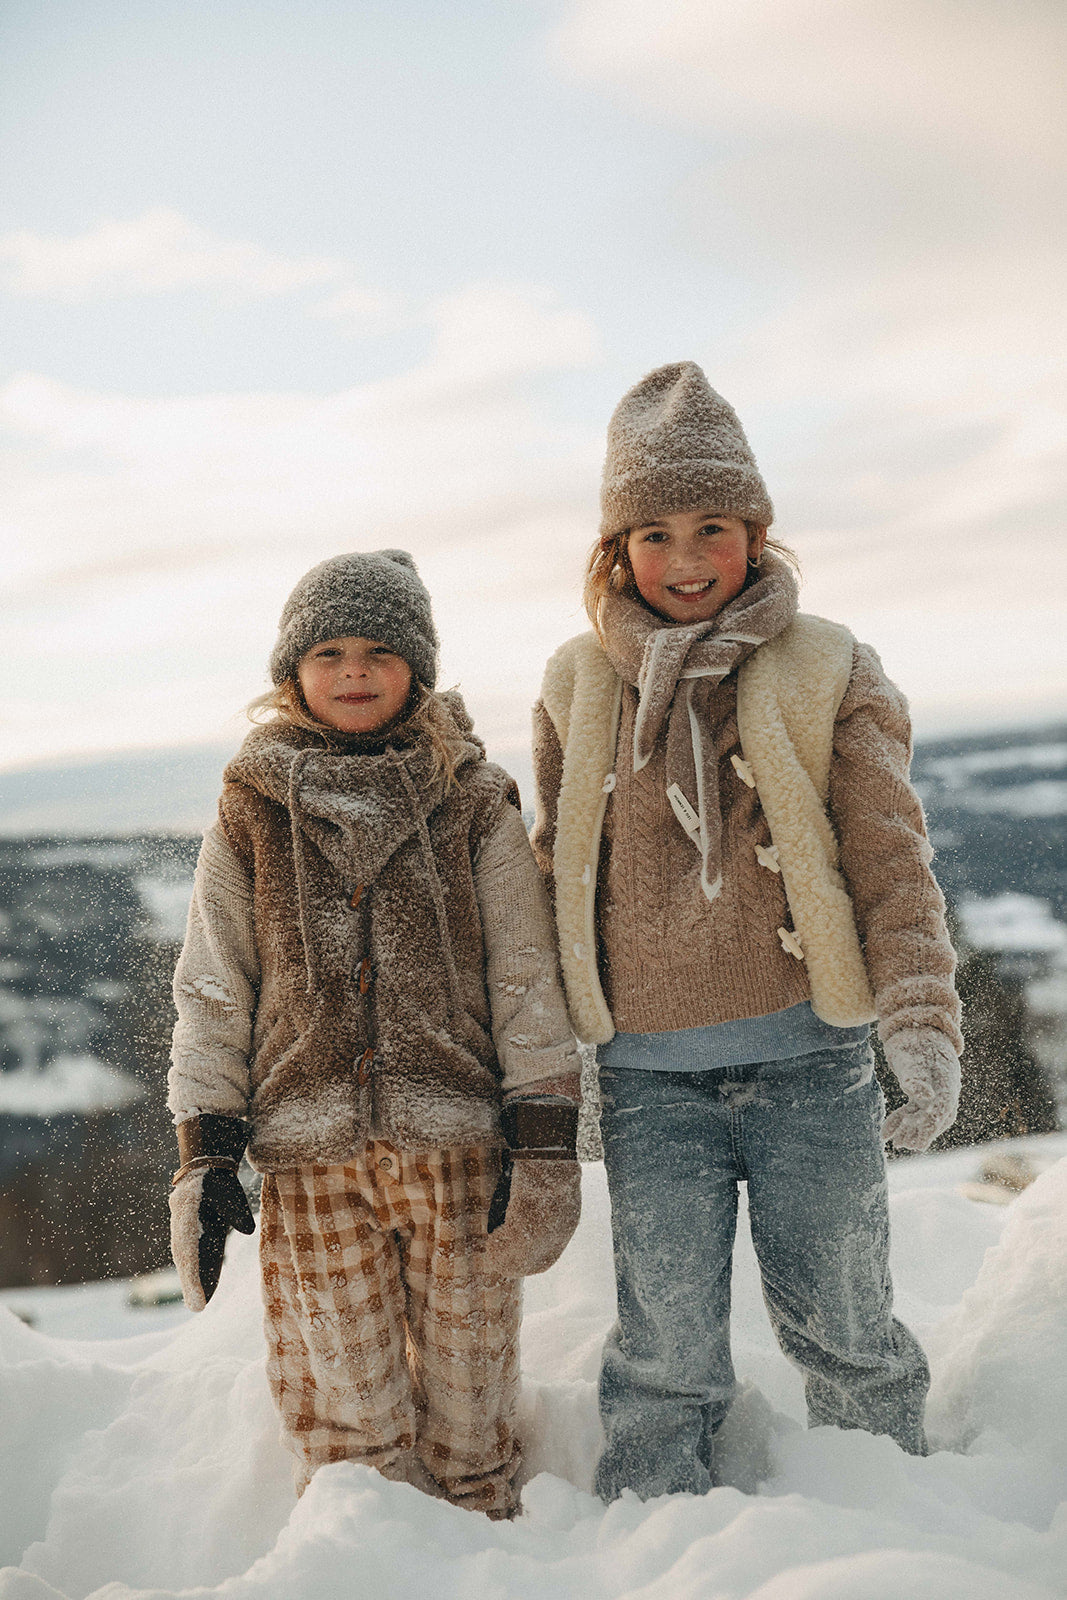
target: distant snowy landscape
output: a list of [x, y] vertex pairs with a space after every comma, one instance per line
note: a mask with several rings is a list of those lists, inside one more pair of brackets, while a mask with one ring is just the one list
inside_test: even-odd
[[[909, 1459], [889, 1439], [803, 1427], [801, 1380], [778, 1353], [762, 1307], [754, 1258], [743, 1226], [735, 1267], [734, 1347], [743, 1392], [722, 1433], [721, 1486], [704, 1497], [670, 1496], [644, 1505], [629, 1495], [607, 1509], [589, 1493], [599, 1436], [594, 1387], [601, 1342], [614, 1314], [609, 1217], [603, 1167], [586, 1167], [583, 1225], [555, 1270], [527, 1282], [521, 1422], [527, 1456], [523, 1516], [508, 1525], [444, 1505], [354, 1464], [322, 1469], [296, 1504], [265, 1381], [255, 1240], [232, 1236], [221, 1288], [205, 1314], [191, 1319], [180, 1306], [133, 1311], [121, 1284], [3, 1293], [0, 1307], [0, 1600], [222, 1600], [426, 1600], [622, 1600], [1043, 1600], [1067, 1592], [1067, 1135], [1053, 1135], [892, 1164], [893, 1270], [900, 1313], [926, 1343], [935, 1375], [928, 1416], [933, 1455]], [[987, 1161], [1021, 1155], [1040, 1176], [1018, 1196], [977, 1182]]]

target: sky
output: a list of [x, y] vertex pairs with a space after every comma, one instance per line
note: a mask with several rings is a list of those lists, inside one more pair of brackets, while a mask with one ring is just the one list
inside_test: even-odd
[[267, 686], [266, 663], [284, 597], [304, 569], [338, 551], [400, 545], [412, 551], [432, 594], [443, 647], [441, 684], [460, 684], [492, 754], [521, 768], [543, 661], [584, 624], [578, 592], [594, 535], [605, 428], [614, 403], [646, 370], [694, 358], [739, 412], [778, 510], [774, 532], [800, 554], [803, 608], [841, 620], [871, 642], [911, 699], [919, 733], [1067, 717], [1067, 408], [1064, 377], [1064, 11], [1054, 0], [461, 0], [7, 0], [0, 23], [0, 677], [0, 768], [115, 750], [239, 740], [243, 705]]

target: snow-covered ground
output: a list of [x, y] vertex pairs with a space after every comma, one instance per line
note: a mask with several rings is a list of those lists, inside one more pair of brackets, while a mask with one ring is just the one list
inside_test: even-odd
[[[1011, 1600], [1030, 1600], [1067, 1593], [1067, 1135], [1016, 1141], [1043, 1174], [1010, 1205], [980, 1204], [959, 1189], [978, 1177], [983, 1152], [967, 1150], [892, 1165], [894, 1266], [899, 1311], [925, 1341], [935, 1373], [928, 1418], [935, 1453], [921, 1461], [904, 1456], [889, 1440], [804, 1426], [800, 1378], [777, 1353], [762, 1307], [753, 1253], [743, 1230], [735, 1270], [734, 1354], [746, 1388], [723, 1433], [724, 1486], [701, 1498], [673, 1496], [643, 1505], [629, 1495], [607, 1510], [588, 1492], [598, 1444], [595, 1383], [600, 1345], [613, 1313], [608, 1207], [602, 1167], [586, 1168], [584, 1221], [574, 1242], [552, 1273], [527, 1281], [522, 1422], [529, 1471], [521, 1520], [501, 1525], [431, 1500], [357, 1465], [324, 1468], [296, 1504], [265, 1383], [254, 1241], [233, 1236], [221, 1288], [205, 1314], [190, 1319], [181, 1308], [131, 1311], [122, 1284], [53, 1291], [7, 1291], [0, 1299], [0, 1563], [0, 1600], [160, 1600], [181, 1594], [237, 1600], [470, 1600]], [[10, 1307], [34, 1317], [28, 1328]]]

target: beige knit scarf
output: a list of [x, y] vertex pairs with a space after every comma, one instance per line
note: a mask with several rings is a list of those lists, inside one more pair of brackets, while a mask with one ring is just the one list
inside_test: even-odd
[[722, 825], [716, 750], [704, 733], [715, 725], [711, 703], [721, 684], [757, 647], [780, 634], [796, 616], [799, 595], [792, 570], [784, 560], [769, 550], [748, 586], [716, 616], [703, 623], [667, 623], [640, 601], [622, 595], [610, 596], [602, 605], [600, 633], [607, 655], [622, 679], [638, 689], [639, 701], [634, 730], [633, 763], [635, 773], [647, 764], [660, 737], [665, 737], [667, 794], [678, 821], [700, 854], [700, 890], [709, 901], [716, 898], [722, 887], [721, 835]]

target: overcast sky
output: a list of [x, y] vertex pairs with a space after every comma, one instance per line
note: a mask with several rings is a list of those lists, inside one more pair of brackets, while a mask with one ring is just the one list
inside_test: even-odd
[[436, 602], [445, 683], [459, 682], [495, 754], [519, 766], [544, 658], [583, 624], [577, 590], [593, 534], [606, 418], [621, 392], [655, 364], [692, 357], [739, 411], [779, 511], [776, 532], [801, 554], [804, 608], [839, 618], [873, 642], [912, 700], [919, 731], [1067, 715], [1067, 542], [1064, 538], [1064, 10], [1056, 0], [389, 0], [6, 0], [0, 32], [0, 261], [3, 596], [1, 766], [98, 750], [238, 738], [241, 706], [266, 686], [265, 664], [283, 598], [307, 566], [340, 550], [402, 544], [414, 553]]

